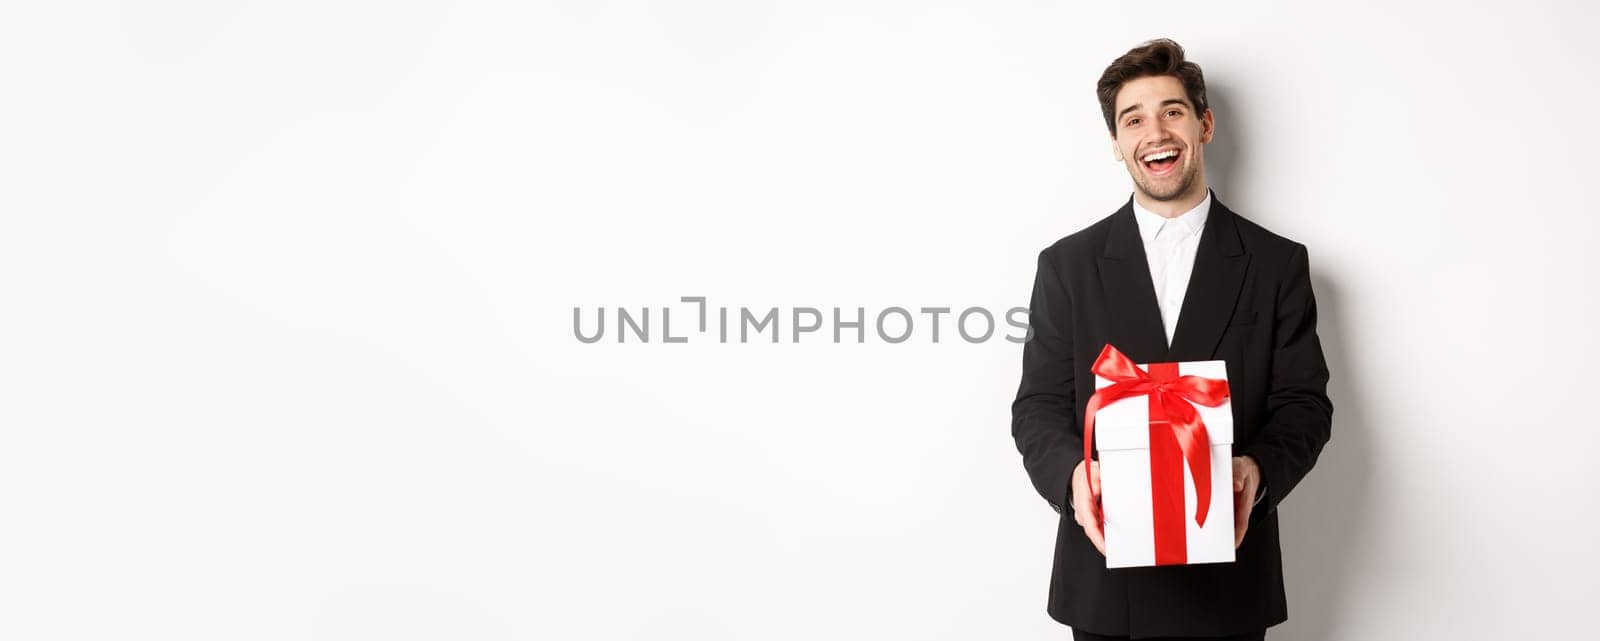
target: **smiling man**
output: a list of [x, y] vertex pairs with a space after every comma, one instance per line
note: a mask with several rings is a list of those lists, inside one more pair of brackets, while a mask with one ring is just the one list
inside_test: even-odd
[[[1050, 617], [1072, 627], [1075, 639], [1180, 638], [1264, 639], [1265, 628], [1287, 620], [1276, 508], [1312, 467], [1330, 436], [1332, 405], [1325, 392], [1329, 375], [1316, 331], [1317, 315], [1306, 246], [1271, 232], [1228, 209], [1206, 185], [1203, 147], [1215, 136], [1214, 116], [1207, 104], [1203, 74], [1177, 43], [1165, 39], [1147, 42], [1113, 61], [1096, 88], [1117, 161], [1124, 162], [1134, 184], [1134, 193], [1115, 213], [1050, 245], [1039, 254], [1030, 307], [1031, 338], [1024, 344], [1021, 382], [1012, 409], [1012, 434], [1033, 486], [1060, 515], [1047, 608]], [[1138, 363], [1226, 360], [1235, 430], [1234, 495], [1236, 561], [1223, 563], [1106, 569], [1103, 526], [1096, 516], [1099, 497], [1090, 493], [1089, 475], [1098, 476], [1098, 462], [1083, 459], [1083, 418], [1096, 381], [1089, 368], [1107, 343]]]

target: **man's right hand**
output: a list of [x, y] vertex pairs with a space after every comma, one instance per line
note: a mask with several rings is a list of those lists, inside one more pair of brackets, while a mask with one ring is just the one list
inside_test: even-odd
[[1079, 462], [1072, 475], [1072, 506], [1076, 522], [1081, 526], [1090, 540], [1104, 557], [1105, 551], [1103, 525], [1100, 520], [1099, 496], [1091, 494], [1086, 471], [1087, 463], [1087, 474], [1092, 474], [1096, 487], [1100, 487], [1100, 474], [1098, 461], [1087, 460]]

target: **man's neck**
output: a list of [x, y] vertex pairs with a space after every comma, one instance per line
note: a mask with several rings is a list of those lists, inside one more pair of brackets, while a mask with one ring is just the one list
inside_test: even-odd
[[1191, 189], [1189, 193], [1179, 198], [1165, 201], [1158, 201], [1147, 197], [1142, 191], [1135, 189], [1134, 196], [1137, 203], [1145, 209], [1166, 218], [1174, 218], [1197, 207], [1208, 195], [1208, 188], [1203, 180], [1196, 181], [1199, 189]]

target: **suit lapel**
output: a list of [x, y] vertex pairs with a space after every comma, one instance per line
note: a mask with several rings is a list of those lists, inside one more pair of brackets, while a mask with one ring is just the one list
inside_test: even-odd
[[1110, 325], [1108, 334], [1112, 345], [1138, 363], [1161, 362], [1167, 353], [1166, 339], [1154, 287], [1133, 210], [1131, 197], [1114, 215], [1102, 254], [1097, 258], [1102, 287], [1108, 303]]
[[1101, 281], [1108, 303], [1111, 343], [1133, 360], [1139, 363], [1210, 360], [1230, 317], [1241, 287], [1248, 259], [1239, 240], [1233, 213], [1213, 195], [1211, 207], [1198, 244], [1195, 262], [1172, 343], [1169, 350], [1154, 287], [1130, 199], [1114, 215], [1102, 255], [1097, 257]]
[[1237, 232], [1234, 213], [1221, 203], [1213, 192], [1210, 211], [1199, 242], [1189, 285], [1186, 291], [1171, 347], [1167, 354], [1168, 361], [1193, 361], [1214, 359], [1216, 347], [1230, 319], [1241, 289], [1249, 257], [1244, 251]]

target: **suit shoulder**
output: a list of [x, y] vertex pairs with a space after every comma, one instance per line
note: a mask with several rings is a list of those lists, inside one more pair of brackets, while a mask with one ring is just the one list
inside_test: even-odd
[[1276, 258], [1284, 261], [1298, 251], [1304, 251], [1305, 246], [1301, 243], [1272, 231], [1237, 212], [1233, 212], [1241, 242], [1249, 253], [1265, 255], [1269, 260]]
[[1084, 258], [1094, 255], [1097, 250], [1103, 247], [1116, 214], [1113, 213], [1079, 230], [1059, 239], [1040, 252], [1041, 257], [1053, 258], [1058, 261]]

